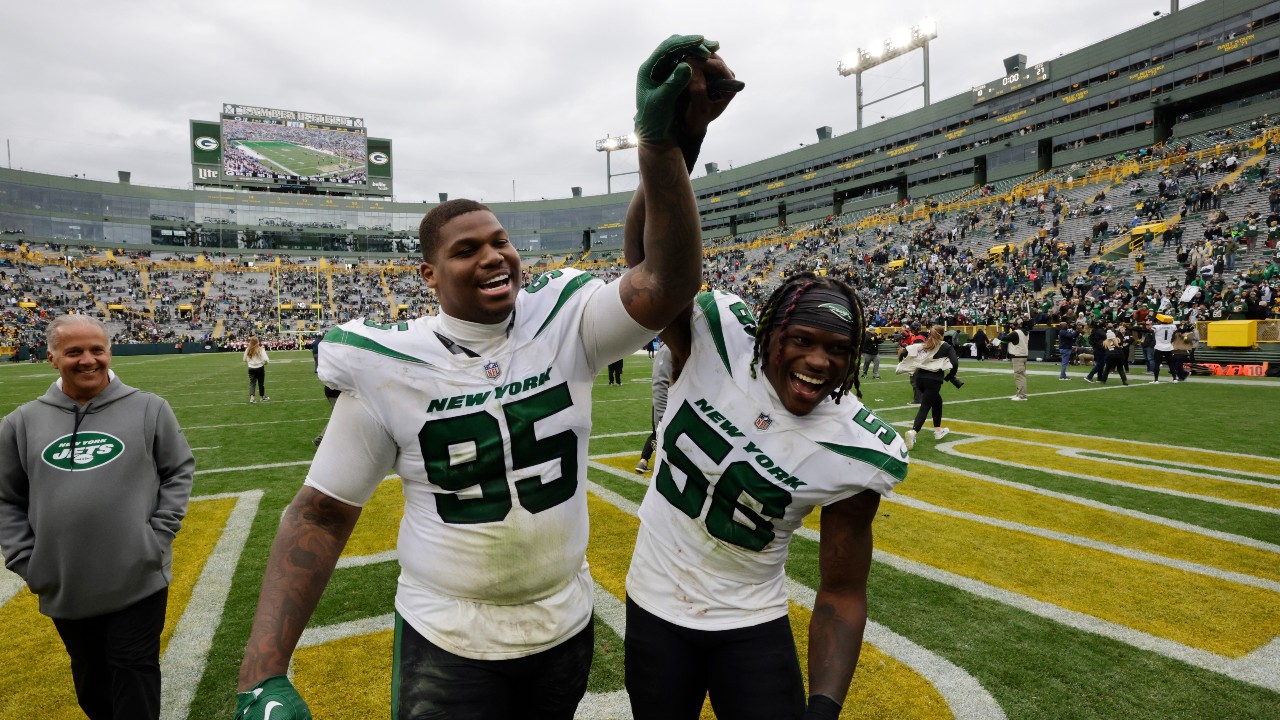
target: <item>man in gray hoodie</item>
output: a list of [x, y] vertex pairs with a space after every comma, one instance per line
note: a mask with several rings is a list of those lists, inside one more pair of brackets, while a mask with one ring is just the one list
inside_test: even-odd
[[195, 459], [166, 400], [123, 384], [110, 370], [111, 348], [104, 324], [88, 316], [64, 315], [49, 324], [47, 339], [50, 360], [61, 376], [43, 396], [16, 409], [0, 423], [0, 543], [6, 566], [19, 575], [39, 598], [40, 612], [51, 617], [68, 652], [79, 705], [90, 719], [159, 718], [160, 690], [159, 649], [171, 574], [171, 543], [186, 513]]

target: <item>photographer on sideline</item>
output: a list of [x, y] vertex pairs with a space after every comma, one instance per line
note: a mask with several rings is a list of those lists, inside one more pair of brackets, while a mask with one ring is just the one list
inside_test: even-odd
[[1015, 381], [1016, 392], [1010, 399], [1014, 401], [1027, 401], [1026, 369], [1029, 341], [1029, 335], [1027, 331], [1031, 326], [1031, 319], [1015, 319], [1006, 323], [1005, 332], [1000, 335], [999, 339], [1010, 357]]

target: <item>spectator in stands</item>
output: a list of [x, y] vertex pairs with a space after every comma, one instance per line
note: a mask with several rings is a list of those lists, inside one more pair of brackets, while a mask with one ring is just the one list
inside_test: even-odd
[[927, 417], [932, 414], [935, 439], [941, 440], [950, 430], [941, 426], [942, 421], [943, 401], [940, 393], [943, 382], [951, 382], [958, 388], [964, 384], [956, 376], [958, 369], [958, 356], [954, 349], [943, 340], [943, 327], [936, 324], [929, 329], [927, 338], [922, 342], [914, 343], [906, 347], [896, 372], [900, 374], [913, 373], [921, 393], [921, 402], [911, 429], [904, 437], [908, 449], [914, 446], [917, 434], [922, 428]]
[[256, 335], [249, 338], [248, 344], [242, 357], [248, 368], [250, 394], [249, 403], [255, 403], [255, 387], [263, 402], [271, 400], [265, 393], [265, 367], [269, 362], [269, 357], [267, 351], [260, 343], [259, 339]]
[[160, 644], [172, 571], [172, 543], [186, 513], [196, 461], [166, 400], [123, 384], [110, 369], [112, 355], [106, 328], [99, 320], [82, 315], [61, 315], [47, 327], [49, 360], [60, 376], [41, 397], [14, 410], [0, 424], [0, 538], [6, 564], [39, 598], [40, 612], [51, 617], [69, 655], [77, 700], [84, 713], [94, 720], [117, 718], [159, 719], [161, 690]]

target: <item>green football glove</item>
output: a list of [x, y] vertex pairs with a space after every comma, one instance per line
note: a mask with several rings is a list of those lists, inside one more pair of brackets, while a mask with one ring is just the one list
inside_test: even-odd
[[250, 691], [237, 693], [237, 706], [234, 720], [313, 720], [309, 708], [287, 677], [282, 675], [269, 678], [255, 685]]
[[677, 117], [678, 98], [687, 87], [692, 76], [692, 68], [682, 60], [691, 55], [706, 59], [713, 51], [704, 44], [704, 35], [672, 35], [659, 46], [640, 67], [637, 78], [636, 99], [635, 132], [642, 141], [653, 142], [674, 139], [674, 128]]

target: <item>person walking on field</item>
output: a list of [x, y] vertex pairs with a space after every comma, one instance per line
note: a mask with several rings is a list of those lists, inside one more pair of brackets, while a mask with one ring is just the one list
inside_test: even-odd
[[[161, 679], [160, 644], [172, 574], [172, 544], [186, 514], [196, 460], [169, 405], [158, 396], [127, 386], [110, 370], [111, 350], [105, 324], [84, 315], [61, 315], [47, 329], [49, 360], [60, 376], [42, 396], [15, 409], [0, 424], [0, 542], [6, 567], [18, 575], [39, 599], [39, 611], [51, 619], [70, 657], [71, 675], [80, 709], [92, 720], [155, 720], [160, 717]], [[17, 700], [7, 697], [4, 704], [22, 717], [47, 717], [40, 709], [14, 707]], [[5, 627], [6, 637], [28, 632], [27, 628]], [[13, 662], [30, 662], [34, 658], [15, 658]]]
[[250, 393], [249, 403], [255, 403], [255, 388], [264, 403], [271, 399], [265, 393], [265, 367], [269, 362], [269, 358], [265, 348], [261, 345], [257, 336], [253, 336], [249, 340], [242, 359], [246, 362], [248, 369]]
[[932, 414], [935, 439], [940, 440], [950, 432], [949, 428], [941, 427], [943, 403], [941, 393], [942, 382], [950, 382], [958, 388], [964, 383], [957, 379], [958, 357], [951, 345], [943, 340], [944, 328], [938, 324], [929, 328], [927, 339], [922, 342], [912, 344], [905, 348], [896, 372], [902, 374], [913, 372], [921, 392], [922, 398], [912, 429], [905, 434], [904, 439], [908, 450], [914, 446], [917, 434], [922, 428], [927, 417]]

